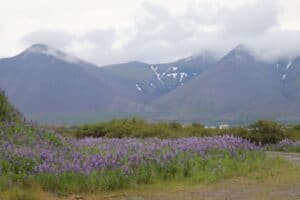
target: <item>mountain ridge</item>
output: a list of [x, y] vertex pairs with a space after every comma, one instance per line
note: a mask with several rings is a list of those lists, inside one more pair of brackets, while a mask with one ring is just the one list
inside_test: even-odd
[[270, 63], [257, 58], [250, 48], [244, 45], [238, 45], [221, 58], [217, 58], [213, 53], [206, 52], [167, 63], [151, 64], [136, 61], [99, 67], [44, 44], [35, 44], [19, 54], [10, 58], [0, 59], [0, 85], [6, 92], [10, 100], [31, 119], [46, 122], [59, 122], [62, 118], [76, 122], [73, 118], [81, 117], [80, 122], [103, 120], [117, 117], [140, 116], [153, 120], [200, 121], [206, 122], [215, 121], [229, 122], [236, 120], [247, 121], [258, 118], [268, 118], [294, 120], [300, 119], [299, 111], [300, 103], [300, 58], [275, 60]]
[[[179, 116], [183, 113], [188, 113], [184, 116], [191, 114], [190, 120], [212, 119], [216, 119], [224, 120], [232, 118], [238, 119], [245, 118], [256, 118], [251, 116], [257, 116], [269, 118], [273, 117], [278, 119], [286, 112], [291, 112], [287, 110], [293, 110], [296, 106], [289, 106], [290, 100], [284, 97], [280, 89], [282, 86], [282, 79], [275, 70], [274, 64], [270, 64], [257, 59], [247, 50], [245, 48], [237, 47], [224, 56], [215, 66], [209, 69], [186, 85], [166, 95], [154, 102], [154, 106], [172, 113], [173, 116]], [[172, 99], [176, 99], [176, 104], [170, 104]], [[180, 110], [177, 112], [170, 112], [175, 110]], [[297, 104], [295, 101], [291, 104]], [[197, 116], [192, 115], [194, 112]]]

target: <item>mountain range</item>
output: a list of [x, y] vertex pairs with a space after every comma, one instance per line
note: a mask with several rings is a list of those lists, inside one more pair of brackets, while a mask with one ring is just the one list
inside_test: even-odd
[[244, 123], [260, 118], [267, 118], [290, 122], [294, 122], [300, 120], [300, 58], [290, 59], [279, 59], [272, 61], [263, 61], [255, 57], [250, 49], [242, 45], [236, 47], [221, 58], [217, 58], [212, 52], [206, 52], [178, 60], [174, 62], [159, 64], [150, 64], [137, 61], [100, 67], [43, 44], [35, 44], [14, 57], [0, 59], [0, 88], [4, 89], [9, 99], [27, 118], [44, 123], [78, 123], [112, 119], [118, 117], [140, 116], [152, 120], [172, 120], [184, 122], [201, 122], [209, 124], [224, 123]]

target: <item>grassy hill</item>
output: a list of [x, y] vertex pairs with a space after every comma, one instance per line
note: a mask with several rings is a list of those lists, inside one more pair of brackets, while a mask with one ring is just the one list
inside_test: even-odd
[[9, 103], [7, 98], [4, 93], [4, 91], [0, 90], [0, 122], [7, 121], [18, 121], [22, 118], [20, 113]]

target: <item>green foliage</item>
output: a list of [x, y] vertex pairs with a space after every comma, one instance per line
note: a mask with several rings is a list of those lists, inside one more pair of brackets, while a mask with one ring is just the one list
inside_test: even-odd
[[249, 127], [237, 126], [223, 129], [213, 128], [205, 128], [202, 124], [194, 123], [186, 126], [176, 122], [166, 123], [168, 122], [153, 123], [137, 118], [132, 119], [122, 119], [80, 126], [69, 129], [60, 129], [64, 132], [67, 132], [78, 137], [115, 137], [119, 138], [128, 137], [137, 137], [141, 138], [152, 137], [166, 138], [189, 137], [200, 137], [222, 135], [232, 135], [244, 138], [256, 143], [267, 144], [269, 143], [274, 144], [286, 138], [296, 139], [300, 139], [300, 126], [288, 126], [272, 121], [264, 120], [260, 120], [248, 126]]
[[3, 91], [0, 90], [0, 122], [9, 121], [9, 122], [14, 121], [21, 121], [21, 115], [8, 101], [8, 100]]
[[299, 124], [297, 125], [287, 127], [288, 134], [289, 134], [291, 139], [296, 140], [300, 140], [300, 126]]
[[13, 156], [12, 158], [11, 156], [9, 163], [8, 160], [3, 160], [5, 159], [0, 160], [0, 167], [1, 173], [6, 173], [23, 174], [30, 173], [37, 164], [34, 160], [23, 157], [21, 157]]
[[58, 138], [57, 134], [56, 134], [52, 132], [47, 132], [43, 134], [43, 136], [46, 140], [47, 141], [50, 143], [54, 144], [54, 145], [58, 146], [62, 145], [62, 143], [60, 139]]
[[109, 122], [105, 122], [89, 125], [85, 125], [75, 128], [74, 134], [78, 137], [109, 137], [119, 138], [128, 137], [138, 137], [142, 138], [149, 137], [156, 137], [165, 138], [175, 136], [179, 136], [183, 129], [182, 125], [178, 123], [174, 122], [170, 123], [149, 123], [141, 119], [135, 118], [130, 119], [125, 119], [113, 120]]
[[212, 128], [204, 128], [204, 126], [198, 126], [193, 125], [185, 127], [187, 133], [186, 135], [190, 137], [202, 137], [209, 136], [220, 135], [220, 130]]
[[46, 190], [49, 190], [54, 192], [60, 194], [68, 192], [77, 193], [84, 192], [80, 189], [85, 186], [86, 181], [83, 180], [85, 180], [85, 176], [81, 174], [71, 173], [64, 173], [62, 174], [42, 174], [35, 177], [34, 178], [39, 184], [43, 188]]
[[0, 91], [0, 121], [6, 121], [10, 120], [11, 116], [11, 112], [13, 111], [11, 106], [9, 104], [6, 97], [3, 92]]
[[124, 177], [119, 170], [107, 170], [103, 171], [100, 171], [89, 174], [91, 175], [86, 175], [78, 173], [71, 173], [55, 174], [41, 174], [33, 177], [34, 181], [38, 183], [41, 187], [45, 189], [59, 194], [74, 193], [92, 192], [101, 191], [109, 191], [124, 188], [129, 181], [128, 177]]
[[250, 125], [249, 130], [248, 138], [249, 140], [257, 143], [268, 144], [274, 144], [279, 142], [284, 139], [289, 137], [289, 135], [284, 125], [272, 121], [264, 120], [260, 120]]

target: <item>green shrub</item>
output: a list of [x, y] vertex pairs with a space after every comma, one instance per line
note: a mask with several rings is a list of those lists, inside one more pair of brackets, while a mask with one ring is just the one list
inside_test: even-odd
[[296, 140], [300, 140], [300, 125], [293, 125], [295, 126], [291, 126], [287, 127], [288, 135], [289, 133], [290, 138]]
[[188, 136], [193, 137], [201, 137], [217, 135], [217, 130], [212, 129], [208, 128], [203, 128], [202, 126], [198, 127], [199, 126], [195, 127], [194, 125], [191, 126], [186, 128], [187, 130]]
[[268, 144], [273, 144], [277, 143], [282, 140], [289, 137], [289, 135], [287, 131], [286, 126], [283, 125], [273, 121], [263, 120], [259, 120], [249, 126], [249, 133], [247, 137], [246, 138], [253, 142], [257, 143]]
[[62, 144], [62, 143], [59, 137], [54, 133], [50, 132], [47, 132], [43, 135], [46, 140], [51, 143], [57, 146], [63, 145]]
[[228, 134], [232, 134], [233, 135], [244, 138], [249, 139], [249, 134], [250, 134], [248, 129], [245, 127], [231, 127], [233, 128], [229, 128]]
[[10, 161], [6, 160], [0, 160], [0, 167], [1, 173], [7, 173], [22, 174], [26, 174], [31, 172], [38, 163], [35, 161], [31, 159], [23, 157], [12, 156], [12, 158], [10, 158]]
[[239, 126], [222, 129], [214, 128], [207, 128], [197, 122], [190, 125], [183, 125], [177, 122], [169, 122], [171, 123], [162, 122], [156, 123], [148, 122], [142, 119], [136, 118], [131, 119], [119, 119], [111, 121], [73, 127], [66, 132], [74, 131], [77, 137], [113, 137], [117, 138], [130, 137], [136, 137], [143, 138], [150, 137], [167, 138], [190, 137], [200, 137], [222, 135], [233, 135], [247, 139], [258, 144], [273, 144], [278, 142], [285, 138], [300, 139], [300, 126], [291, 126], [289, 127], [273, 121], [263, 120], [259, 120], [248, 126]]

